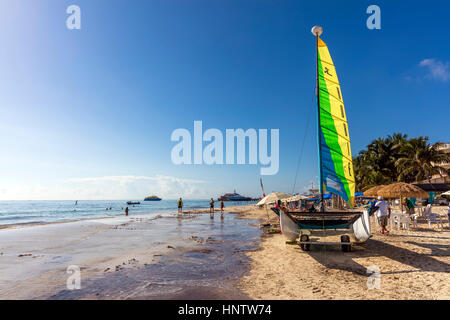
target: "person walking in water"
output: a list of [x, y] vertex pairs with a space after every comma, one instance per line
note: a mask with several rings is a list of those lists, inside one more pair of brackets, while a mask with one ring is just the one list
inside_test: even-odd
[[223, 219], [224, 211], [223, 213], [224, 206], [224, 202], [222, 199], [220, 205], [221, 215], [221, 219]]
[[178, 213], [182, 213], [183, 202], [181, 196], [180, 199], [178, 201]]
[[213, 198], [211, 198], [210, 205], [210, 218], [213, 219], [214, 217], [214, 202]]
[[214, 213], [214, 202], [213, 198], [211, 198], [210, 205], [210, 213]]
[[129, 210], [127, 206], [125, 209], [125, 215], [128, 216]]

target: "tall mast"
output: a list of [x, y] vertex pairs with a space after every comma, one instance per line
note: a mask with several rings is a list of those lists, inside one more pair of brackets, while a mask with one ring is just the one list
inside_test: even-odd
[[319, 156], [319, 187], [321, 199], [321, 206], [320, 211], [323, 212], [325, 211], [324, 201], [323, 186], [322, 163], [322, 159], [321, 136], [321, 125], [320, 114], [319, 79], [319, 52], [318, 54], [319, 37], [323, 31], [322, 27], [318, 26], [314, 26], [311, 31], [316, 37], [316, 85], [317, 107], [317, 120], [318, 118], [317, 127], [317, 132]]

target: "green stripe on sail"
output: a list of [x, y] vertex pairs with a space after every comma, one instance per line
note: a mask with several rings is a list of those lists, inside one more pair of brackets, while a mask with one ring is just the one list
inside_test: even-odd
[[[350, 191], [349, 184], [345, 176], [343, 161], [342, 151], [338, 141], [338, 136], [335, 123], [331, 115], [330, 95], [325, 81], [323, 67], [321, 62], [320, 53], [318, 53], [319, 89], [320, 87], [319, 93], [321, 130], [326, 130], [328, 131], [326, 135], [322, 135], [328, 148], [330, 149], [330, 153], [334, 164], [334, 169], [337, 176], [341, 181], [347, 194], [349, 201], [352, 196]], [[323, 148], [322, 144], [320, 147]]]

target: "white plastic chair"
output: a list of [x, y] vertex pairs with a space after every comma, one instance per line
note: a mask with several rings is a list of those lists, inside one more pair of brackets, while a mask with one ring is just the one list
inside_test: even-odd
[[419, 216], [419, 214], [417, 213], [410, 215], [410, 218], [413, 220], [411, 221], [416, 229], [418, 226], [417, 220]]
[[439, 225], [439, 224], [441, 225], [441, 229], [443, 229], [443, 224], [441, 216], [439, 214], [431, 213], [427, 216], [428, 227], [431, 228], [431, 223], [435, 223]]
[[408, 214], [404, 214], [399, 217], [399, 225], [404, 229], [409, 230], [410, 228], [410, 216]]
[[397, 230], [400, 230], [400, 216], [403, 214], [399, 212], [391, 212], [390, 218], [389, 220], [390, 228], [393, 229], [397, 224]]
[[400, 230], [400, 226], [401, 224], [400, 219], [400, 215], [395, 215], [391, 217], [391, 228], [394, 228], [396, 225], [397, 230]]
[[422, 215], [423, 217], [427, 217], [431, 212], [431, 204], [428, 204], [424, 210], [423, 209]]

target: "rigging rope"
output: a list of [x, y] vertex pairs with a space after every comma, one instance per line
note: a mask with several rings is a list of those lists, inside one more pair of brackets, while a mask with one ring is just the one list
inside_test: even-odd
[[316, 93], [316, 89], [314, 84], [314, 90], [311, 103], [311, 106], [308, 113], [307, 122], [305, 128], [305, 130], [299, 154], [294, 182], [293, 188], [292, 190], [292, 194], [294, 194], [297, 181], [298, 174], [302, 157], [305, 143], [310, 123], [312, 111], [314, 108], [314, 100]]

